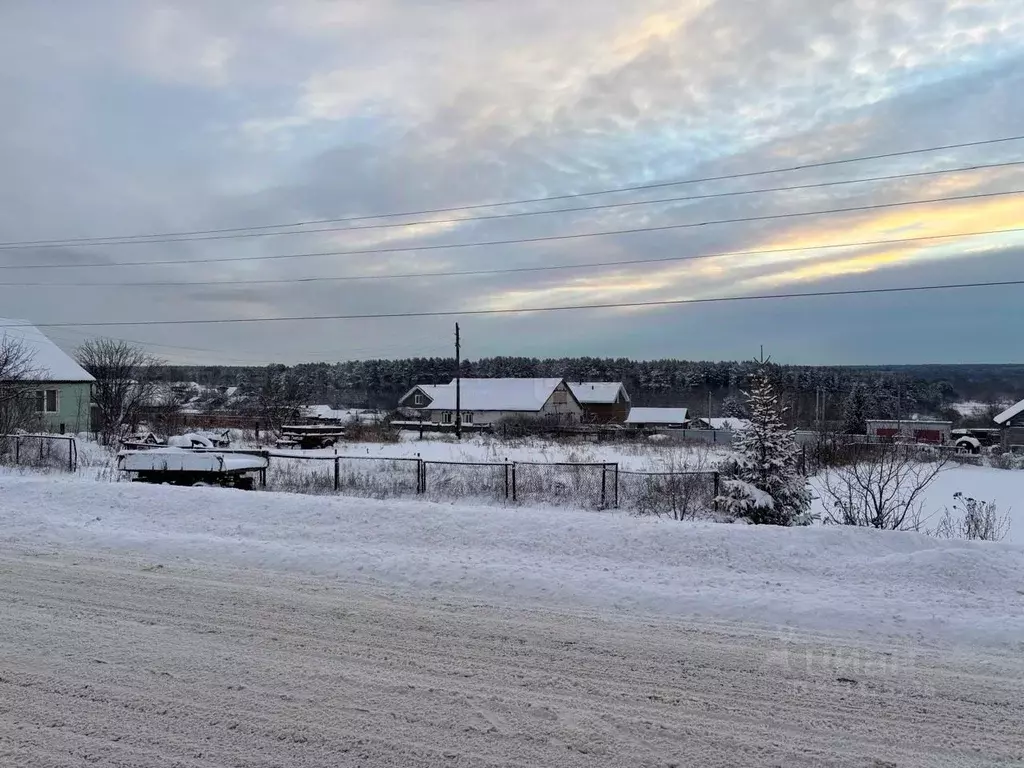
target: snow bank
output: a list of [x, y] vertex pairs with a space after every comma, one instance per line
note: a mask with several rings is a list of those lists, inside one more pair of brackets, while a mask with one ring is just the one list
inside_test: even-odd
[[571, 510], [453, 506], [418, 502], [312, 497], [215, 489], [97, 483], [51, 478], [0, 477], [0, 520], [6, 545], [33, 550], [41, 547], [138, 551], [153, 557], [206, 560], [349, 579], [364, 579], [436, 593], [452, 591], [499, 603], [553, 602], [617, 613], [736, 620], [784, 628], [789, 626], [864, 636], [912, 636], [927, 643], [1019, 644], [1024, 636], [1024, 546], [942, 541], [921, 535], [822, 527], [797, 529], [681, 523]]
[[[925, 492], [923, 497], [924, 529], [934, 528], [947, 507], [952, 509], [955, 493], [959, 491], [966, 496], [981, 500], [995, 502], [1000, 516], [1009, 512], [1010, 528], [1004, 543], [1024, 545], [1024, 471], [1000, 469], [967, 465], [956, 465], [943, 470]], [[822, 501], [819, 497], [814, 503], [813, 511], [820, 516], [823, 511]], [[812, 487], [816, 487], [817, 481], [812, 479]]]

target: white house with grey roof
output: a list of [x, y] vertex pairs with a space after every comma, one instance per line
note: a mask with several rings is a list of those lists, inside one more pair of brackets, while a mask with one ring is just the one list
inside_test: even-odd
[[[466, 378], [461, 380], [460, 391], [462, 424], [480, 426], [494, 424], [504, 419], [521, 417], [534, 418], [565, 424], [578, 424], [583, 412], [582, 406], [563, 378], [513, 378], [479, 379]], [[456, 403], [456, 384], [454, 379], [447, 385], [418, 385], [413, 387], [400, 398], [398, 407], [415, 411], [423, 421], [445, 425], [455, 423]]]
[[26, 321], [14, 319], [0, 319], [0, 344], [16, 344], [21, 346], [28, 356], [27, 366], [31, 372], [30, 379], [23, 381], [19, 386], [26, 385], [36, 417], [34, 428], [47, 432], [58, 433], [84, 431], [90, 428], [91, 397], [94, 378], [71, 357], [35, 327]]

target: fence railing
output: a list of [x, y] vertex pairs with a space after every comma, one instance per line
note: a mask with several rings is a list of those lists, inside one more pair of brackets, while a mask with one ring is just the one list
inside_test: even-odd
[[60, 469], [73, 473], [77, 470], [78, 462], [77, 440], [72, 436], [66, 435], [31, 434], [0, 434], [0, 461], [7, 461], [19, 466]]

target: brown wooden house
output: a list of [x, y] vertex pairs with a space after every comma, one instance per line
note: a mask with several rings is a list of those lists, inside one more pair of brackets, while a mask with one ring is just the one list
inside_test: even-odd
[[994, 420], [1001, 430], [1001, 444], [1004, 451], [1012, 451], [1017, 452], [1024, 451], [1024, 399], [995, 416]]
[[583, 409], [585, 422], [597, 424], [624, 423], [629, 415], [631, 400], [623, 384], [616, 382], [568, 382], [568, 385]]

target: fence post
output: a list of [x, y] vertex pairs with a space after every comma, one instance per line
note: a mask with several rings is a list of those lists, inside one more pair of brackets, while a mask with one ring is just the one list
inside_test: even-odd
[[39, 460], [42, 461], [44, 457], [44, 443], [47, 441], [40, 437], [39, 440]]
[[505, 499], [508, 500], [510, 491], [509, 464], [507, 460], [504, 465], [505, 496]]
[[420, 493], [425, 494], [427, 490], [427, 473], [426, 462], [419, 460], [420, 480]]
[[606, 497], [607, 475], [607, 465], [602, 465], [601, 488], [601, 507], [602, 509], [606, 507]]
[[15, 463], [16, 465], [20, 464], [20, 437], [15, 436]]
[[713, 499], [713, 508], [717, 513], [718, 509], [718, 499], [720, 492], [720, 473], [716, 471], [713, 474], [713, 484], [714, 488]]
[[340, 488], [340, 459], [336, 456], [334, 459], [334, 489], [336, 493]]
[[511, 466], [511, 476], [512, 494], [512, 498], [513, 502], [517, 502], [517, 482], [516, 484], [517, 476], [516, 478], [517, 471], [516, 464], [514, 461]]
[[72, 473], [74, 472], [73, 457], [74, 438], [68, 440], [68, 458], [69, 472]]
[[615, 469], [614, 484], [614, 504], [615, 508], [619, 508], [619, 464], [617, 461], [614, 465]]

